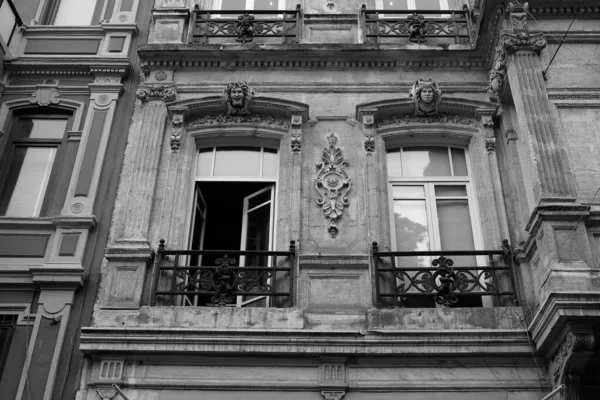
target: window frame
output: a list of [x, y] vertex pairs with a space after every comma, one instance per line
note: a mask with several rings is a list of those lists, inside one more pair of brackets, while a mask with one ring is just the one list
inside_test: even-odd
[[[37, 214], [25, 218], [33, 218], [46, 217], [51, 208], [56, 192], [56, 185], [59, 179], [66, 153], [69, 136], [68, 132], [72, 130], [74, 119], [74, 113], [61, 109], [38, 110], [25, 109], [23, 110], [15, 110], [9, 123], [8, 136], [4, 149], [2, 151], [2, 161], [0, 164], [0, 200], [4, 195], [4, 190], [15, 152], [17, 148], [56, 148], [56, 153], [50, 169], [50, 175], [48, 179], [43, 197], [42, 203]], [[66, 119], [65, 129], [61, 139], [42, 139], [16, 138], [15, 130], [20, 119], [34, 119], [32, 118], [49, 119]], [[0, 217], [13, 218], [17, 216], [6, 215], [6, 210], [0, 210]], [[9, 195], [12, 199], [13, 192]]]
[[[247, 11], [254, 11], [254, 4], [255, 0], [245, 0], [245, 5], [244, 9]], [[215, 0], [213, 7], [216, 10], [222, 10], [222, 2], [228, 0]], [[285, 9], [286, 1], [287, 0], [272, 0], [274, 1], [278, 1], [278, 10], [282, 10]]]
[[[394, 212], [394, 201], [393, 186], [408, 186], [423, 185], [425, 192], [424, 200], [425, 200], [429, 239], [431, 251], [442, 251], [441, 246], [439, 220], [437, 216], [437, 209], [435, 191], [435, 186], [450, 186], [460, 184], [466, 187], [467, 194], [466, 198], [468, 206], [473, 238], [474, 249], [483, 248], [483, 237], [478, 210], [479, 210], [474, 184], [472, 167], [468, 147], [450, 144], [444, 145], [436, 145], [428, 143], [416, 144], [411, 143], [398, 146], [392, 146], [386, 147], [386, 173], [389, 220], [390, 243], [392, 251], [402, 251], [397, 248]], [[401, 150], [406, 147], [438, 147], [447, 148], [450, 156], [452, 148], [464, 150], [468, 176], [441, 176], [413, 177], [391, 176], [388, 171], [387, 155], [389, 151], [397, 149]], [[478, 256], [477, 261], [480, 266], [486, 265], [485, 257]], [[451, 168], [453, 168], [451, 159], [449, 159]], [[452, 200], [455, 197], [447, 197]]]
[[38, 11], [39, 18], [43, 25], [47, 25], [57, 27], [80, 26], [93, 26], [100, 25], [101, 16], [103, 15], [107, 4], [107, 0], [95, 0], [94, 8], [92, 12], [91, 21], [87, 24], [65, 25], [55, 25], [55, 20], [62, 0], [45, 0], [45, 3], [40, 4], [41, 9], [41, 13]]

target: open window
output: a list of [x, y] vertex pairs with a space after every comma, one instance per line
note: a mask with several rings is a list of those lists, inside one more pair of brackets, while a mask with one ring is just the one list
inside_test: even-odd
[[[275, 213], [278, 155], [277, 150], [264, 147], [215, 147], [199, 149], [195, 182], [194, 209], [191, 221], [190, 250], [220, 250], [215, 255], [207, 254], [190, 261], [193, 265], [204, 266], [214, 266], [221, 257], [228, 252], [233, 257], [232, 251], [273, 251], [275, 234]], [[245, 267], [272, 267], [272, 258], [261, 255], [241, 255], [235, 262], [236, 266]], [[269, 298], [258, 295], [236, 296], [236, 306], [268, 306]], [[210, 296], [186, 296], [182, 301], [185, 305], [202, 306], [210, 303]], [[264, 280], [272, 279], [267, 273]]]
[[[470, 171], [467, 155], [464, 148], [452, 147], [412, 146], [391, 149], [387, 150], [387, 162], [391, 221], [392, 245], [394, 250], [403, 252], [440, 250], [471, 251], [477, 249], [479, 236], [474, 229], [477, 225], [475, 219]], [[429, 256], [398, 257], [397, 263], [398, 267], [419, 268], [430, 268], [434, 257]], [[454, 265], [476, 266], [480, 263], [475, 256], [453, 256]], [[469, 297], [460, 301], [463, 306], [481, 306], [481, 297]], [[433, 298], [420, 299], [412, 306], [434, 306]]]

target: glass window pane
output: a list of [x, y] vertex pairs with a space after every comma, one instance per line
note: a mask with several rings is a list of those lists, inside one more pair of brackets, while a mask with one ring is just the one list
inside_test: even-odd
[[43, 139], [62, 139], [66, 130], [67, 123], [67, 119], [51, 119], [31, 118], [32, 127], [28, 138]]
[[402, 154], [402, 169], [404, 177], [416, 177], [439, 176], [450, 176], [451, 174], [447, 147], [404, 147]]
[[383, 9], [386, 10], [407, 10], [408, 8], [408, 0], [383, 0]]
[[254, 149], [231, 147], [229, 148], [217, 148], [214, 170], [214, 176], [260, 176], [260, 149]]
[[467, 190], [465, 185], [435, 185], [435, 193], [436, 197], [467, 197]]
[[12, 32], [16, 22], [16, 17], [6, 0], [0, 6], [0, 35], [6, 44], [8, 44]]
[[[426, 251], [430, 249], [426, 208], [425, 200], [396, 200], [394, 203], [394, 219], [396, 238], [396, 245], [397, 251]], [[398, 265], [404, 267], [412, 267], [416, 266], [425, 267], [429, 267], [429, 257], [398, 257]]]
[[271, 201], [271, 197], [272, 195], [271, 190], [267, 190], [253, 197], [249, 197], [248, 202], [248, 210], [251, 210], [256, 207], [263, 204]]
[[213, 158], [213, 148], [206, 148], [204, 149], [200, 149], [199, 152], [197, 166], [197, 171], [195, 175], [205, 177], [210, 177], [212, 168]]
[[278, 8], [278, 0], [254, 0], [254, 9], [257, 10], [277, 10]]
[[5, 186], [5, 190], [12, 188], [11, 193], [6, 193], [2, 195], [11, 197], [5, 212], [5, 216], [24, 217], [30, 217], [39, 215], [47, 184], [49, 179], [56, 150], [55, 148], [31, 148], [17, 148], [13, 158]]
[[387, 166], [388, 176], [395, 176], [399, 177], [403, 175], [401, 173], [400, 152], [399, 148], [394, 150], [388, 150], [386, 155], [387, 159]]
[[[474, 250], [474, 242], [468, 204], [467, 200], [437, 200], [437, 206], [441, 244], [442, 250]], [[450, 258], [454, 261], [454, 266], [477, 266], [476, 256], [454, 256]]]
[[424, 186], [402, 186], [393, 186], [393, 196], [396, 200], [396, 198], [422, 198], [425, 196], [424, 191]]
[[81, 26], [90, 25], [97, 0], [60, 0], [59, 6], [54, 21], [54, 25], [76, 25]]
[[[270, 205], [266, 205], [248, 213], [247, 218], [247, 226], [245, 246], [245, 250], [265, 251], [269, 249], [270, 221]], [[267, 256], [261, 256], [247, 255], [245, 258], [245, 266], [267, 266]]]
[[222, 0], [222, 10], [245, 10], [246, 6], [246, 0]]
[[424, 10], [437, 10], [441, 9], [440, 4], [440, 0], [415, 0], [416, 6], [417, 9]]
[[467, 167], [465, 153], [464, 149], [451, 148], [451, 151], [453, 167], [454, 172], [454, 176], [468, 176], [468, 172]]
[[263, 177], [275, 177], [277, 174], [277, 163], [278, 159], [277, 154], [277, 150], [273, 149], [269, 149], [265, 148], [263, 154]]

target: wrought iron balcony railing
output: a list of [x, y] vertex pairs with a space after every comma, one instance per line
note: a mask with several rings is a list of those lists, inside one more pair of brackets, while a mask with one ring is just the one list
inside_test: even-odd
[[[482, 251], [424, 251], [402, 252], [380, 252], [375, 241], [372, 246], [372, 253], [374, 262], [376, 298], [380, 307], [433, 307], [437, 304], [450, 307], [470, 307], [483, 305], [482, 297], [489, 296], [495, 298], [494, 305], [503, 305], [503, 298], [508, 299], [514, 304], [518, 304], [515, 293], [514, 268], [512, 253], [507, 241], [504, 241], [502, 250]], [[486, 265], [476, 265], [479, 258], [486, 258]], [[430, 259], [431, 267], [424, 266]]]
[[363, 42], [397, 44], [400, 38], [407, 39], [412, 43], [473, 44], [473, 23], [470, 11], [466, 5], [460, 10], [368, 10], [364, 4], [361, 10], [361, 19], [364, 35]]
[[0, 36], [4, 41], [7, 46], [9, 46], [11, 42], [12, 38], [17, 27], [22, 25], [22, 21], [20, 17], [14, 4], [13, 0], [0, 0], [0, 21], [3, 21], [0, 25]]
[[192, 250], [165, 250], [165, 241], [161, 239], [155, 260], [150, 305], [209, 306], [217, 307], [230, 306], [291, 307], [293, 302], [293, 275], [296, 252], [295, 242], [291, 240], [289, 251]]
[[194, 12], [194, 22], [193, 43], [200, 43], [205, 44], [227, 38], [235, 38], [236, 42], [245, 43], [251, 42], [256, 38], [280, 38], [284, 43], [288, 40], [299, 43], [301, 16], [301, 8], [299, 4], [295, 10], [254, 10], [250, 12], [246, 10], [201, 10], [197, 7]]

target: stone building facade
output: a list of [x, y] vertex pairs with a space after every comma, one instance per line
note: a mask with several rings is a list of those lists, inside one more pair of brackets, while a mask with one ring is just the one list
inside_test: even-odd
[[598, 4], [586, 0], [577, 8], [558, 1], [512, 3], [490, 0], [425, 2], [321, 0], [294, 1], [156, 0], [150, 20], [148, 43], [138, 47], [143, 81], [139, 84], [91, 326], [82, 328], [80, 349], [86, 357], [77, 399], [270, 399], [539, 399], [551, 393], [554, 399], [592, 399], [597, 388], [598, 274], [600, 270], [597, 125], [600, 88]]
[[147, 36], [151, 5], [137, 0], [18, 0], [2, 0], [0, 4], [1, 61], [0, 70], [0, 150], [2, 154], [0, 172], [0, 363], [0, 397], [4, 399], [53, 399], [74, 398], [83, 359], [78, 349], [80, 325], [89, 326], [98, 284], [123, 155], [139, 77], [139, 63], [135, 55], [139, 38]]

